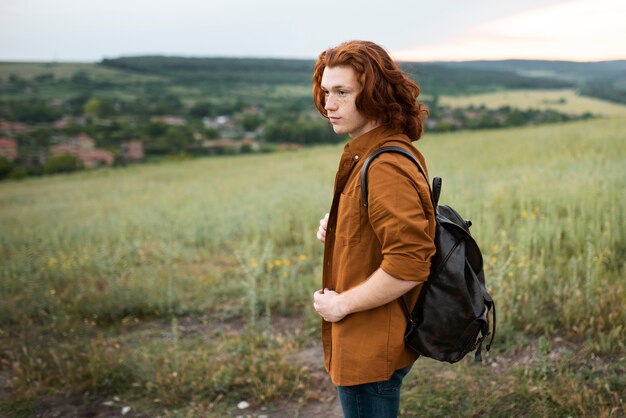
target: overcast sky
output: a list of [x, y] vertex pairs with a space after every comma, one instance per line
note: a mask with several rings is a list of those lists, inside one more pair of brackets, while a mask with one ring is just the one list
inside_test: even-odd
[[368, 39], [385, 46], [395, 58], [416, 61], [519, 58], [542, 59], [562, 59], [582, 61], [614, 59], [626, 59], [626, 0], [475, 0], [471, 2], [459, 0], [375, 0], [176, 0], [0, 0], [0, 61], [97, 61], [106, 57], [154, 54], [193, 56], [229, 56], [315, 58], [321, 50], [349, 39]]

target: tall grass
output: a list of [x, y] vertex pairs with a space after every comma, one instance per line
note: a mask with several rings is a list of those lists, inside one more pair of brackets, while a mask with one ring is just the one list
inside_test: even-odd
[[626, 146], [622, 120], [602, 120], [589, 123], [574, 123], [563, 126], [537, 127], [485, 133], [481, 132], [442, 137], [446, 146], [437, 146], [434, 140], [428, 144], [431, 173], [441, 174], [444, 179], [443, 200], [455, 204], [465, 216], [475, 221], [474, 232], [486, 256], [486, 270], [489, 283], [500, 301], [503, 322], [520, 330], [556, 331], [590, 337], [596, 342], [607, 333], [613, 333], [613, 343], [622, 346], [625, 334], [626, 312], [618, 307], [625, 301], [623, 276], [626, 251], [624, 241], [626, 226], [624, 208], [626, 201], [623, 192], [626, 182], [624, 159]]
[[[4, 224], [1, 238], [3, 303], [2, 319], [16, 321], [26, 317], [35, 318], [58, 312], [77, 314], [93, 313], [115, 319], [130, 314], [161, 314], [180, 304], [190, 307], [207, 308], [199, 300], [198, 288], [208, 292], [202, 298], [211, 299], [211, 285], [222, 280], [224, 275], [233, 270], [240, 274], [236, 254], [253, 242], [271, 242], [276, 250], [274, 258], [306, 254], [308, 259], [321, 254], [320, 245], [313, 245], [313, 228], [329, 194], [326, 185], [332, 178], [311, 181], [307, 174], [316, 169], [313, 149], [293, 157], [289, 154], [194, 161], [186, 163], [135, 167], [125, 170], [90, 173], [2, 185], [1, 216]], [[308, 160], [309, 172], [300, 172], [302, 157]]]
[[[202, 397], [216, 399], [233, 391], [275, 400], [290, 385], [288, 378], [306, 380], [306, 373], [282, 359], [316, 337], [318, 320], [310, 307], [311, 294], [319, 285], [322, 248], [315, 236], [319, 218], [328, 210], [340, 147], [330, 146], [290, 153], [202, 159], [0, 183], [0, 317], [4, 330], [0, 335], [2, 368], [11, 371], [11, 389], [25, 399], [61, 390], [101, 392], [130, 391], [137, 396], [156, 397], [173, 406]], [[625, 234], [626, 120], [604, 119], [538, 127], [428, 135], [417, 144], [427, 158], [430, 173], [444, 178], [441, 202], [451, 204], [474, 223], [472, 230], [484, 252], [487, 282], [497, 303], [502, 352], [517, 340], [541, 337], [573, 339], [595, 355], [623, 356], [626, 333]], [[181, 339], [161, 351], [162, 339], [154, 336], [135, 337], [128, 324], [156, 317], [172, 322], [172, 330], [179, 329], [176, 318], [192, 314], [209, 321], [243, 320], [245, 333], [199, 343]], [[276, 316], [299, 317], [310, 336], [288, 344], [270, 332]], [[238, 380], [237, 373], [251, 373], [252, 383]], [[206, 380], [205, 369], [222, 378]], [[238, 351], [243, 362], [223, 353]], [[266, 335], [265, 343], [254, 335]]]

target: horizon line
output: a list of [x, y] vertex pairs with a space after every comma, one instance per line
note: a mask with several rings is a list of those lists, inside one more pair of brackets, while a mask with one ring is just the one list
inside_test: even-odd
[[[52, 63], [65, 64], [97, 64], [107, 59], [135, 58], [146, 57], [180, 58], [199, 59], [233, 59], [284, 60], [315, 61], [317, 58], [289, 57], [232, 55], [234, 56], [222, 55], [193, 55], [179, 54], [181, 55], [161, 53], [163, 54], [156, 54], [146, 53], [145, 54], [122, 55], [114, 57], [104, 57], [97, 60], [70, 60], [57, 59], [51, 60], [29, 59], [8, 59], [0, 58], [0, 63], [5, 64], [13, 63], [26, 64], [30, 63], [35, 64], [48, 64]], [[454, 63], [475, 62], [526, 61], [570, 62], [575, 63], [592, 63], [609, 62], [626, 61], [626, 57], [618, 58], [595, 59], [589, 60], [582, 59], [544, 58], [521, 58], [517, 57], [489, 58], [453, 59], [411, 60], [393, 58], [393, 54], [390, 54], [395, 62], [404, 63]]]

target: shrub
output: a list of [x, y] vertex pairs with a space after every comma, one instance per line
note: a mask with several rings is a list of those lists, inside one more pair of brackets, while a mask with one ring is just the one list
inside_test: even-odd
[[0, 157], [0, 179], [4, 179], [6, 177], [12, 172], [14, 168], [14, 164], [7, 159], [3, 157]]
[[51, 157], [44, 163], [43, 170], [45, 174], [50, 174], [71, 172], [79, 170], [83, 168], [83, 164], [76, 156], [69, 154], [63, 154]]
[[22, 167], [16, 167], [8, 174], [7, 178], [15, 180], [19, 180], [25, 178], [28, 174], [26, 169]]

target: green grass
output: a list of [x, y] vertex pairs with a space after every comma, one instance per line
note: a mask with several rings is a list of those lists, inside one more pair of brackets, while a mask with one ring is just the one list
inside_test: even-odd
[[404, 383], [404, 397], [401, 404], [401, 416], [452, 417], [485, 416], [505, 418], [523, 416], [538, 417], [571, 416], [622, 417], [625, 413], [623, 396], [626, 389], [624, 378], [624, 359], [601, 361], [578, 347], [560, 344], [551, 346], [545, 337], [526, 342], [520, 350], [510, 350], [509, 358], [499, 356], [491, 359], [486, 366], [478, 365], [467, 359], [458, 364], [442, 367], [441, 363], [426, 359], [418, 360]]
[[[103, 396], [119, 395], [131, 400], [136, 407], [159, 415], [166, 409], [175, 416], [225, 414], [236, 399], [247, 399], [257, 406], [310, 400], [307, 390], [315, 381], [312, 371], [286, 359], [319, 339], [318, 320], [310, 305], [311, 293], [320, 285], [322, 246], [315, 239], [318, 221], [330, 205], [331, 189], [341, 146], [328, 146], [287, 153], [211, 158], [137, 166], [0, 183], [0, 319], [0, 372], [8, 374], [12, 401], [0, 401], [0, 407], [14, 412], [45, 396], [82, 392]], [[626, 119], [597, 119], [558, 125], [435, 135], [429, 134], [417, 144], [427, 158], [430, 173], [444, 178], [441, 202], [452, 205], [474, 223], [472, 230], [484, 252], [487, 281], [498, 308], [498, 338], [485, 368], [468, 363], [452, 366], [420, 360], [408, 380], [402, 407], [406, 417], [425, 410], [424, 416], [463, 416], [462, 410], [477, 416], [624, 416], [626, 305], [625, 264]], [[292, 326], [280, 332], [277, 328], [286, 318]], [[189, 317], [197, 325], [184, 325]]]
[[125, 72], [101, 66], [96, 63], [78, 63], [36, 62], [0, 62], [0, 79], [7, 80], [11, 74], [15, 74], [21, 78], [29, 80], [34, 78], [40, 75], [52, 73], [57, 79], [70, 78], [76, 73], [82, 71], [88, 74], [89, 77], [100, 81], [115, 81], [121, 78], [127, 82], [132, 81], [144, 82], [160, 80], [161, 78], [157, 76]]
[[613, 103], [603, 100], [580, 96], [573, 90], [513, 90], [462, 96], [443, 96], [439, 99], [441, 104], [446, 105], [464, 107], [472, 105], [477, 106], [484, 105], [490, 108], [497, 108], [503, 106], [509, 106], [522, 109], [532, 108], [537, 109], [552, 109], [563, 113], [580, 114], [588, 112], [598, 115], [621, 117], [626, 117], [626, 106]]

